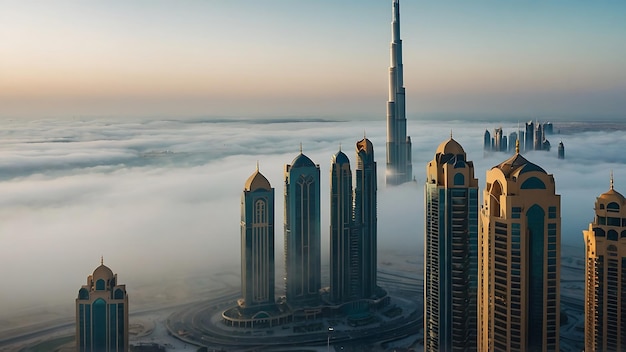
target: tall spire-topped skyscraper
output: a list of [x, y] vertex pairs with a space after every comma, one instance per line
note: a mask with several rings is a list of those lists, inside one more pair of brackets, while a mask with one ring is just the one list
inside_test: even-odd
[[387, 158], [386, 185], [396, 185], [411, 181], [412, 177], [412, 171], [411, 140], [406, 131], [406, 119], [405, 90], [403, 83], [402, 44], [400, 37], [400, 19], [399, 0], [393, 0], [392, 35], [392, 39], [390, 47], [391, 51], [391, 62], [389, 71], [390, 75], [389, 86], [389, 100], [387, 104]]

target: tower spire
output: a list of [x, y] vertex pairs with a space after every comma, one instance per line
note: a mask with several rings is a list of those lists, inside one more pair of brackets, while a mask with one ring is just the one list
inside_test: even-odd
[[516, 141], [516, 154], [519, 154], [520, 146], [519, 138], [517, 138]]
[[390, 46], [389, 91], [389, 99], [387, 105], [387, 160], [386, 185], [396, 185], [411, 181], [412, 177], [412, 172], [411, 141], [406, 132], [406, 120], [405, 89], [403, 83], [402, 42], [400, 35], [400, 7], [399, 0], [393, 0], [392, 5], [392, 36]]
[[610, 175], [610, 189], [613, 190], [614, 188], [614, 181], [613, 170], [611, 170]]
[[101, 256], [101, 265], [103, 265], [103, 256]]

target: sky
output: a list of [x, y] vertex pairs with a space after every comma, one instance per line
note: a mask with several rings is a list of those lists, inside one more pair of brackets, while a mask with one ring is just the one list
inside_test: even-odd
[[[146, 118], [121, 119], [49, 119], [4, 121], [0, 129], [0, 275], [7, 285], [0, 285], [0, 329], [13, 326], [7, 318], [25, 316], [30, 324], [44, 318], [39, 312], [60, 312], [61, 317], [73, 317], [76, 293], [100, 262], [100, 257], [118, 276], [119, 282], [126, 285], [134, 307], [140, 307], [139, 288], [154, 285], [153, 298], [171, 294], [166, 284], [194, 275], [206, 278], [218, 272], [240, 273], [240, 197], [246, 180], [255, 170], [258, 160], [260, 169], [275, 189], [276, 258], [283, 258], [283, 168], [298, 155], [301, 142], [303, 152], [321, 167], [322, 263], [328, 265], [329, 177], [331, 156], [342, 148], [355, 168], [355, 143], [363, 137], [364, 129], [373, 144], [378, 165], [378, 245], [381, 262], [390, 251], [414, 254], [417, 262], [422, 255], [424, 202], [423, 187], [427, 162], [433, 158], [438, 145], [449, 138], [450, 130], [474, 163], [481, 194], [484, 187], [486, 170], [510, 157], [504, 153], [483, 154], [483, 131], [502, 126], [506, 134], [516, 129], [516, 124], [435, 121], [407, 125], [413, 144], [413, 172], [418, 182], [391, 188], [384, 187], [385, 125], [383, 121], [318, 121], [181, 119], [173, 120]], [[562, 241], [564, 245], [583, 247], [582, 233], [593, 219], [593, 208], [596, 197], [609, 189], [610, 171], [614, 171], [616, 191], [626, 192], [626, 156], [623, 152], [626, 124], [599, 127], [586, 124], [576, 132], [550, 136], [553, 147], [562, 139], [566, 149], [566, 160], [557, 160], [555, 147], [551, 152], [528, 152], [525, 157], [554, 175], [557, 193], [561, 195]], [[555, 123], [554, 131], [571, 129], [576, 123]], [[277, 260], [276, 279], [281, 280], [283, 271], [282, 260]], [[186, 278], [180, 290], [190, 288]]]
[[[385, 114], [388, 82], [391, 1], [380, 0], [306, 1], [268, 0], [193, 1], [140, 0], [134, 1], [0, 0], [0, 119], [55, 117], [221, 117], [275, 116], [282, 117], [356, 117], [376, 120]], [[594, 1], [566, 0], [501, 2], [493, 0], [401, 1], [401, 18], [408, 117], [412, 119], [440, 117], [478, 118], [603, 119], [617, 119], [626, 117], [626, 2], [619, 0]]]

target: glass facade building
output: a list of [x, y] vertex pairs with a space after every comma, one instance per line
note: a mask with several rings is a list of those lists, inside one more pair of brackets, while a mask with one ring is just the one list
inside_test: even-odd
[[474, 176], [473, 162], [467, 160], [465, 151], [453, 138], [439, 145], [433, 160], [427, 166], [427, 180], [425, 186], [425, 247], [424, 280], [424, 351], [477, 351], [478, 233], [478, 181]]
[[319, 299], [319, 291], [321, 287], [320, 228], [320, 168], [301, 152], [293, 161], [291, 165], [285, 165], [285, 181], [284, 204], [285, 208], [284, 225], [284, 249], [286, 274], [285, 279], [286, 302], [294, 307], [315, 305]]

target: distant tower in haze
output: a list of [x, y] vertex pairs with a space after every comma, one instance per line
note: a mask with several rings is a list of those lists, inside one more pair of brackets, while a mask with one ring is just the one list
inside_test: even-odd
[[535, 131], [534, 122], [530, 121], [525, 124], [525, 135], [524, 146], [523, 150], [526, 152], [530, 151], [534, 149], [534, 143]]
[[518, 138], [518, 134], [517, 132], [513, 132], [509, 134], [508, 145], [508, 152], [514, 152], [516, 143], [517, 143]]
[[560, 141], [558, 147], [558, 159], [564, 159], [565, 155], [564, 146], [562, 141]]
[[238, 302], [240, 307], [245, 310], [260, 310], [275, 304], [275, 289], [274, 220], [274, 190], [267, 179], [260, 173], [257, 164], [257, 169], [246, 181], [241, 199], [241, 285], [243, 298]]
[[493, 150], [496, 151], [502, 151], [503, 145], [503, 131], [501, 127], [500, 128], [496, 128], [494, 131], [494, 146]]
[[626, 227], [624, 220], [626, 216], [626, 200], [623, 195], [614, 190], [612, 175], [610, 190], [596, 198], [594, 220], [583, 234], [586, 246], [585, 330], [585, 351], [624, 351], [626, 347]]
[[480, 211], [479, 274], [479, 351], [559, 351], [560, 299], [560, 234], [561, 230], [560, 207], [560, 196], [556, 194], [554, 178], [539, 166], [530, 162], [520, 155], [518, 146], [515, 155], [486, 172], [486, 187], [483, 193], [483, 204]]
[[491, 151], [492, 147], [491, 146], [492, 144], [491, 139], [491, 135], [489, 131], [487, 130], [485, 130], [484, 137], [484, 150], [487, 151]]
[[285, 199], [284, 234], [285, 268], [286, 272], [285, 283], [287, 304], [298, 306], [313, 305], [317, 303], [321, 286], [320, 227], [320, 168], [301, 152], [293, 161], [291, 165], [285, 165]]
[[101, 265], [94, 270], [93, 274], [88, 276], [87, 283], [80, 288], [76, 302], [76, 348], [78, 352], [129, 352], [128, 319], [128, 296], [125, 289], [125, 285], [118, 285], [117, 276], [101, 261]]
[[542, 125], [538, 123], [537, 122], [535, 126], [534, 145], [534, 150], [542, 150], [543, 148], [543, 141], [544, 137], [543, 134]]
[[352, 260], [361, 246], [361, 240], [354, 228], [353, 213], [353, 200], [352, 175], [348, 157], [340, 150], [331, 158], [330, 193], [330, 293], [332, 303], [341, 303], [353, 298], [355, 292], [361, 285], [361, 274], [358, 263]]
[[387, 104], [387, 158], [386, 185], [398, 185], [412, 180], [412, 170], [411, 139], [407, 136], [406, 127], [405, 89], [403, 83], [402, 44], [400, 37], [400, 9], [399, 0], [393, 0], [392, 29], [391, 54], [391, 63], [389, 71], [390, 75], [389, 84], [389, 100]]
[[424, 351], [477, 351], [477, 300], [478, 278], [478, 181], [474, 176], [473, 162], [466, 160], [466, 154], [461, 146], [452, 138], [438, 146], [434, 159], [427, 165], [427, 179], [425, 187], [425, 255], [424, 278]]
[[362, 283], [363, 287], [360, 293], [360, 298], [369, 298], [376, 293], [377, 287], [377, 180], [376, 163], [374, 157], [374, 151], [372, 143], [367, 138], [363, 138], [361, 141], [357, 142], [356, 147], [357, 164], [356, 173], [355, 204], [355, 224], [358, 230], [362, 243], [361, 252], [362, 274], [363, 272]]

